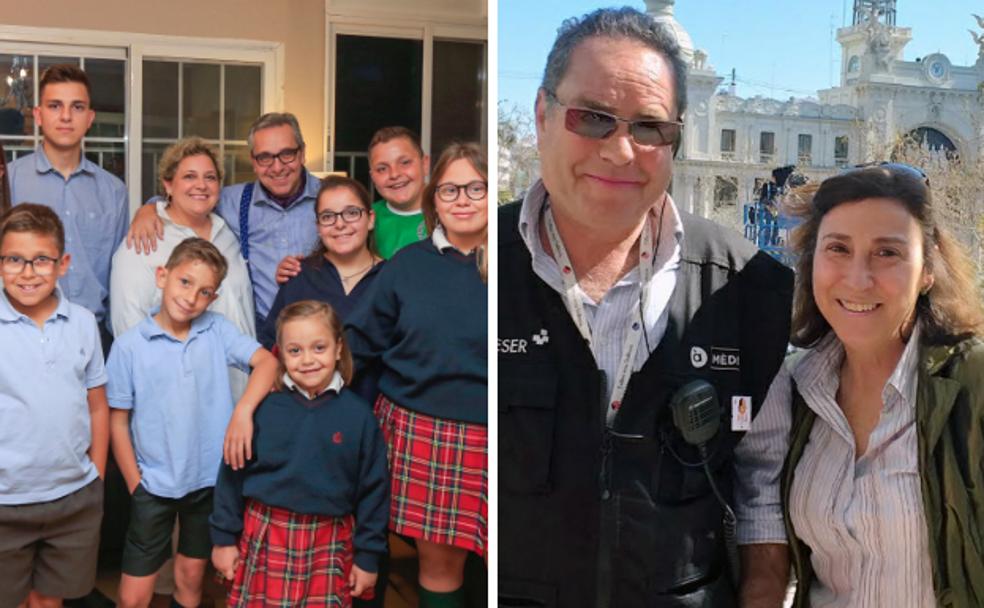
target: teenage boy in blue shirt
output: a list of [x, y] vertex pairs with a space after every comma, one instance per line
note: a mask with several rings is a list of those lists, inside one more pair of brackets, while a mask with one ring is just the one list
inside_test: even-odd
[[64, 252], [64, 229], [55, 212], [43, 205], [23, 204], [10, 211], [0, 221], [0, 269], [4, 285], [0, 298], [0, 341], [6, 354], [0, 358], [0, 591], [10, 606], [29, 600], [30, 606], [61, 607], [63, 598], [83, 595], [94, 585], [103, 497], [103, 483], [108, 447], [108, 411], [105, 388], [106, 378], [99, 334], [93, 313], [68, 301], [56, 283], [69, 270], [70, 256]]
[[108, 305], [110, 269], [113, 253], [125, 236], [129, 220], [127, 189], [121, 180], [84, 157], [81, 142], [96, 116], [91, 107], [91, 87], [85, 72], [75, 65], [60, 64], [46, 68], [39, 81], [39, 103], [34, 109], [34, 117], [42, 133], [42, 142], [33, 154], [18, 158], [8, 166], [13, 206], [28, 201], [52, 207], [62, 221], [65, 233], [65, 249], [72, 258], [71, 268], [60, 281], [69, 300], [90, 310], [102, 324]]
[[[171, 540], [175, 517], [180, 519], [175, 575], [174, 603], [180, 606], [199, 606], [203, 579], [210, 552], [208, 518], [212, 509], [212, 493], [223, 456], [223, 438], [231, 418], [248, 421], [273, 384], [278, 361], [252, 338], [242, 334], [220, 314], [206, 311], [227, 271], [226, 261], [214, 245], [201, 238], [189, 238], [175, 248], [164, 267], [157, 269], [157, 286], [163, 290], [161, 305], [139, 324], [117, 338], [107, 363], [113, 452], [132, 496], [131, 518], [123, 550], [120, 607], [147, 607], [152, 597], [157, 571], [171, 555]], [[234, 410], [226, 367], [254, 368], [244, 393]]]

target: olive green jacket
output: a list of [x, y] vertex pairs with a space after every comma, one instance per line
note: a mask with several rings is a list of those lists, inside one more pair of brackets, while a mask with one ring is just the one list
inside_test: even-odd
[[[952, 346], [922, 347], [917, 386], [916, 415], [919, 468], [935, 594], [940, 608], [978, 608], [984, 606], [984, 343], [977, 339], [969, 339]], [[808, 441], [816, 415], [806, 404], [793, 384], [793, 420], [790, 432], [790, 445], [781, 475], [781, 492], [784, 519], [794, 572], [799, 582], [793, 607], [809, 607], [809, 591], [813, 578], [809, 548], [796, 535], [790, 516], [790, 491], [798, 462]]]

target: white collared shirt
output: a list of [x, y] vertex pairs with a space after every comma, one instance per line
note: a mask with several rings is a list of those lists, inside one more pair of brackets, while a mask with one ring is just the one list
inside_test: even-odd
[[804, 400], [817, 417], [797, 468], [790, 496], [790, 513], [798, 536], [812, 549], [810, 558], [815, 578], [809, 594], [811, 607], [891, 606], [897, 608], [936, 606], [920, 482], [915, 414], [920, 331], [917, 326], [881, 393], [882, 405], [879, 421], [869, 437], [867, 451], [858, 458], [853, 431], [836, 400], [844, 347], [832, 332], [797, 362], [794, 370], [783, 364], [751, 429], [735, 450], [736, 483], [735, 494], [739, 544], [786, 543], [780, 496], [780, 475], [788, 450], [792, 411], [791, 377]]
[[328, 385], [316, 394], [312, 394], [298, 386], [289, 375], [286, 371], [281, 378], [285, 387], [289, 389], [300, 393], [309, 399], [314, 399], [326, 393], [333, 390], [337, 395], [344, 386], [344, 380], [338, 370], [335, 370], [331, 380]]
[[[654, 272], [649, 284], [641, 287], [638, 265], [614, 284], [599, 302], [595, 302], [577, 286], [577, 292], [584, 304], [592, 337], [592, 352], [599, 368], [607, 375], [607, 397], [611, 395], [618, 364], [623, 348], [625, 325], [640, 302], [641, 288], [647, 289], [643, 317], [646, 332], [636, 356], [633, 371], [638, 371], [645, 364], [651, 350], [655, 350], [665, 332], [668, 321], [668, 303], [676, 284], [683, 237], [683, 226], [674, 202], [667, 193], [667, 202], [662, 217], [662, 229], [654, 225], [654, 233], [660, 232], [664, 235], [652, 257]], [[558, 263], [544, 249], [539, 234], [539, 226], [545, 208], [551, 202], [541, 179], [530, 188], [522, 203], [519, 224], [519, 232], [531, 254], [533, 272], [549, 286], [563, 296], [564, 292], [563, 279]], [[653, 224], [659, 220], [659, 211], [655, 207], [650, 213]]]

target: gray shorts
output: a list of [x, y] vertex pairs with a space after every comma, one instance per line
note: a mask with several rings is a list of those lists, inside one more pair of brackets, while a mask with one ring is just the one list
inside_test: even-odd
[[32, 589], [44, 595], [61, 598], [81, 597], [91, 591], [95, 581], [101, 519], [103, 511], [103, 481], [97, 478], [86, 486], [68, 495], [53, 501], [23, 505], [0, 505], [0, 589], [3, 597], [0, 606], [16, 606], [24, 600]]

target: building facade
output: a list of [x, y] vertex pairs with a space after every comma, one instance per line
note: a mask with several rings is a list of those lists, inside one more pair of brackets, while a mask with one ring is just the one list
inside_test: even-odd
[[[690, 67], [688, 78], [688, 109], [683, 142], [674, 171], [673, 197], [683, 209], [736, 224], [741, 222], [742, 204], [756, 199], [759, 185], [768, 180], [774, 167], [795, 164], [798, 171], [813, 179], [823, 179], [847, 165], [882, 160], [894, 141], [907, 134], [939, 153], [954, 153], [972, 161], [980, 159], [984, 117], [981, 86], [984, 81], [984, 34], [972, 34], [980, 49], [975, 65], [955, 66], [945, 55], [937, 53], [905, 61], [903, 50], [912, 37], [911, 29], [895, 25], [895, 0], [855, 0], [851, 26], [838, 29], [837, 38], [842, 54], [839, 86], [818, 91], [816, 99], [739, 98], [715, 71], [706, 52], [699, 50], [673, 15], [673, 0], [647, 0], [647, 10], [676, 33]], [[984, 21], [977, 17], [977, 29], [984, 29]], [[968, 14], [968, 26], [975, 23]]]

